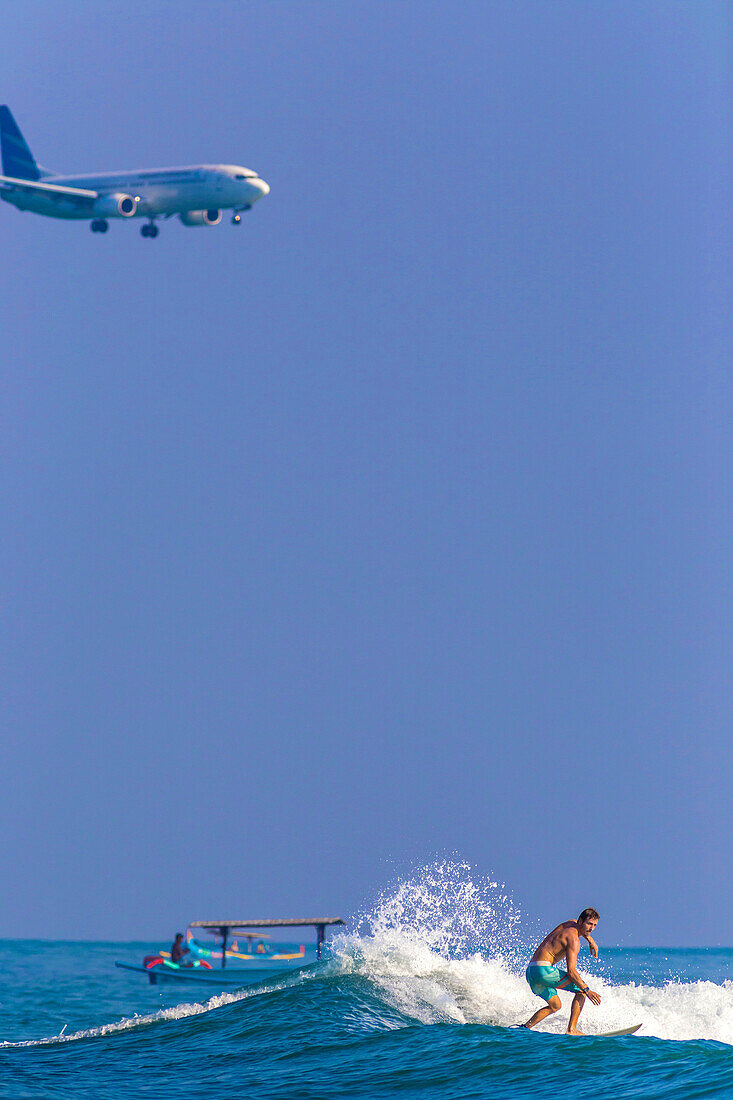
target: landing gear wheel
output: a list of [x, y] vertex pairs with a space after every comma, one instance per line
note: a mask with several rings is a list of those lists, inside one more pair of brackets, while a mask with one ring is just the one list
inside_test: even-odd
[[159, 233], [159, 230], [157, 226], [152, 223], [149, 228], [149, 237], [153, 238], [157, 237]]
[[103, 233], [107, 232], [108, 228], [108, 224], [106, 220], [102, 219], [93, 219], [90, 226], [92, 232], [99, 232]]
[[158, 228], [153, 222], [148, 224], [144, 224], [141, 228], [141, 235], [145, 237], [156, 238], [159, 232]]

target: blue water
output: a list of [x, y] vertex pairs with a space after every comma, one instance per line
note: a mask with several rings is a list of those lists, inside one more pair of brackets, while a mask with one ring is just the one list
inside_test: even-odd
[[510, 1030], [540, 1005], [523, 983], [526, 925], [494, 884], [460, 886], [452, 872], [403, 885], [381, 900], [356, 930], [335, 939], [330, 959], [300, 972], [219, 993], [187, 986], [149, 985], [144, 976], [114, 969], [114, 959], [135, 963], [162, 944], [15, 941], [3, 944], [3, 990], [0, 1011], [0, 1097], [25, 1098], [255, 1098], [418, 1097], [427, 1100], [533, 1097], [658, 1098], [733, 1097], [733, 950], [603, 948], [598, 961], [583, 954], [580, 967], [603, 997], [600, 1008], [586, 1007], [580, 1024], [594, 1032], [642, 1023], [641, 1033], [624, 1039], [563, 1036], [569, 1004], [539, 1032]]

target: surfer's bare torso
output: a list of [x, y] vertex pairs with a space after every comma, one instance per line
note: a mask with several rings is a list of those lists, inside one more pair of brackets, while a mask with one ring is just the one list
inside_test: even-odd
[[[576, 957], [580, 947], [577, 921], [566, 921], [554, 928], [542, 941], [533, 954], [532, 961], [551, 965], [555, 965], [561, 960], [567, 960], [569, 950]], [[597, 957], [598, 951], [597, 946], [590, 935], [586, 935], [592, 954]]]

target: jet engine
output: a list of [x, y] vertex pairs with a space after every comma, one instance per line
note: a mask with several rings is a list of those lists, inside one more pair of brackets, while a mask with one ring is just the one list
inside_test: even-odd
[[211, 209], [207, 210], [197, 210], [180, 213], [180, 221], [186, 226], [194, 227], [199, 226], [213, 226], [219, 224], [222, 218], [221, 210], [217, 209]]
[[134, 216], [137, 211], [139, 199], [128, 194], [118, 192], [101, 196], [94, 204], [94, 213], [103, 218], [112, 217], [121, 217], [128, 218]]

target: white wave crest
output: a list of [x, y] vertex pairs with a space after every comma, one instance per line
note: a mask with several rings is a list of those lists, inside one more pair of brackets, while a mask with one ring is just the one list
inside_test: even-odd
[[239, 989], [234, 992], [223, 992], [215, 995], [203, 1002], [184, 1003], [169, 1007], [147, 1015], [137, 1015], [106, 1024], [66, 1034], [66, 1024], [59, 1034], [38, 1039], [18, 1041], [0, 1041], [0, 1049], [55, 1045], [111, 1035], [145, 1027], [162, 1021], [179, 1019], [204, 1014], [220, 1007], [273, 991], [277, 986], [263, 987], [258, 985], [255, 989]]
[[[521, 914], [501, 884], [487, 876], [477, 875], [471, 865], [463, 861], [441, 860], [418, 870], [407, 880], [400, 881], [379, 896], [373, 908], [360, 914], [357, 922], [363, 934], [336, 936], [331, 950], [341, 968], [369, 978], [378, 988], [387, 1003], [404, 1014], [426, 1023], [447, 1019], [457, 1022], [503, 1022], [501, 996], [503, 973], [510, 974], [510, 961], [523, 954], [518, 936]], [[510, 1019], [512, 1003], [507, 1001], [504, 1014]]]
[[[418, 937], [391, 936], [340, 938], [338, 960], [344, 970], [369, 978], [387, 1003], [412, 1019], [426, 1024], [446, 1021], [510, 1027], [526, 1021], [541, 1004], [530, 992], [523, 976], [510, 968], [507, 960], [478, 956], [452, 961], [426, 947]], [[586, 978], [603, 999], [600, 1006], [585, 1005], [580, 1026], [590, 1035], [642, 1023], [641, 1035], [676, 1040], [714, 1040], [733, 1045], [733, 982], [727, 980], [720, 985], [707, 981], [669, 983], [661, 987], [638, 985], [617, 985], [587, 973]], [[542, 1031], [562, 1033], [566, 1026], [572, 996], [561, 993], [564, 1009], [539, 1026]]]

